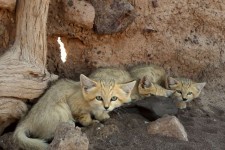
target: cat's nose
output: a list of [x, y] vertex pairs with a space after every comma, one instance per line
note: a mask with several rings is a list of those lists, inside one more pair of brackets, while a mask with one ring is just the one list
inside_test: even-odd
[[183, 98], [183, 101], [187, 101], [187, 98]]
[[109, 107], [108, 106], [104, 106], [105, 109], [107, 110]]

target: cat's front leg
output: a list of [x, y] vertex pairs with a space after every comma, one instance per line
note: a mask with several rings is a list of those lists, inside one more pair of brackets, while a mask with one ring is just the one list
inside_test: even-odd
[[110, 118], [110, 117], [107, 111], [98, 110], [94, 110], [96, 111], [93, 111], [93, 114], [97, 120], [102, 121], [104, 121]]
[[79, 123], [80, 123], [84, 126], [88, 126], [96, 122], [97, 121], [92, 120], [91, 115], [88, 113], [84, 113], [86, 114], [81, 114], [78, 119]]

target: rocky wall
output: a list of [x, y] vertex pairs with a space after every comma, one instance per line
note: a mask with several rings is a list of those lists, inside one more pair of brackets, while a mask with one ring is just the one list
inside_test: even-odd
[[[140, 63], [153, 63], [162, 66], [173, 76], [179, 76], [188, 77], [198, 81], [207, 81], [204, 98], [211, 103], [218, 102], [218, 106], [222, 103], [225, 83], [223, 78], [224, 72], [225, 52], [225, 2], [222, 0], [181, 0], [115, 0], [90, 0], [86, 1], [82, 0], [51, 0], [50, 4], [48, 22], [48, 70], [63, 77], [76, 79], [81, 72], [87, 74], [97, 67], [109, 66], [128, 67]], [[15, 35], [15, 13], [8, 10], [2, 9], [0, 13], [0, 55], [13, 43]], [[68, 55], [65, 63], [61, 62], [59, 46], [57, 42], [58, 37], [62, 38]]]

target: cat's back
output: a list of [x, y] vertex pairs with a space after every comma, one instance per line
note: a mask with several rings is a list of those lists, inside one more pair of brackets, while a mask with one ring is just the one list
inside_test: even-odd
[[129, 71], [132, 77], [133, 78], [137, 80], [138, 79], [140, 79], [144, 77], [144, 76], [148, 76], [152, 81], [152, 82], [160, 84], [161, 82], [165, 80], [166, 74], [165, 70], [161, 67], [156, 65], [150, 64], [152, 65], [139, 65], [134, 67], [129, 70], [131, 71]]
[[45, 93], [41, 96], [37, 103], [36, 105], [35, 103], [35, 107], [40, 107], [44, 106], [47, 107], [44, 105], [50, 106], [50, 104], [54, 104], [60, 102], [65, 102], [67, 98], [68, 97], [74, 93], [79, 91], [80, 87], [80, 84], [81, 83], [66, 79], [60, 79], [51, 85], [49, 89], [47, 89]]
[[96, 80], [112, 80], [112, 79], [116, 81], [118, 83], [124, 83], [132, 80], [131, 76], [130, 76], [129, 72], [124, 69], [118, 68], [99, 68], [89, 75], [90, 78]]
[[[66, 107], [67, 104], [66, 100], [73, 94], [79, 91], [80, 85], [79, 87], [79, 82], [72, 81], [72, 80], [65, 79], [61, 79], [57, 81], [39, 98], [38, 102], [34, 105], [29, 113], [26, 118], [40, 118], [37, 116], [41, 115], [45, 116], [46, 114], [50, 114], [50, 112], [54, 112], [57, 107], [62, 107], [64, 109], [63, 107]], [[68, 111], [67, 108], [66, 109], [66, 111]], [[61, 110], [60, 112], [62, 112]]]
[[60, 80], [55, 83], [55, 84], [51, 86], [49, 90], [47, 92], [50, 94], [54, 94], [58, 93], [58, 94], [62, 93], [60, 94], [65, 94], [67, 95], [72, 93], [76, 91], [80, 88], [80, 83], [72, 80], [66, 79], [60, 79]]

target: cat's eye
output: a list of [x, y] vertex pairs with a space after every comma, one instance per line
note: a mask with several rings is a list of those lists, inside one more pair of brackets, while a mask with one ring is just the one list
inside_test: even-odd
[[119, 97], [113, 96], [111, 99], [111, 101], [116, 101], [118, 98]]
[[101, 101], [103, 101], [103, 98], [100, 96], [96, 96], [96, 100]]
[[193, 93], [192, 92], [188, 92], [187, 95], [192, 95]]
[[182, 94], [182, 91], [179, 90], [175, 91], [180, 94]]

